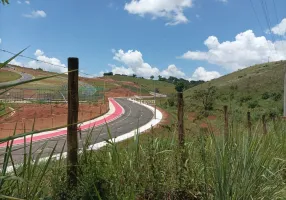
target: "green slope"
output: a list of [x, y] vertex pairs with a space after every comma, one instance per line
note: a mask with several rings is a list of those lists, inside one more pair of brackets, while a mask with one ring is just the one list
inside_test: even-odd
[[193, 97], [196, 90], [203, 90], [211, 86], [215, 86], [217, 88], [215, 104], [215, 109], [221, 109], [223, 105], [231, 105], [237, 111], [244, 112], [247, 110], [253, 111], [260, 114], [264, 113], [267, 114], [274, 112], [278, 115], [282, 115], [283, 105], [283, 94], [284, 68], [286, 65], [286, 61], [278, 61], [280, 62], [275, 62], [256, 65], [240, 70], [211, 81], [192, 88], [185, 92], [186, 103], [188, 106], [189, 110], [195, 111], [199, 107], [201, 107], [201, 103]]
[[22, 77], [21, 76], [21, 75], [18, 74], [14, 72], [3, 70], [1, 70], [0, 73], [0, 83], [12, 81], [16, 80]]
[[154, 85], [155, 83], [155, 87], [159, 89], [159, 93], [168, 94], [174, 93], [175, 91], [175, 87], [173, 84], [161, 81], [155, 80], [145, 79], [132, 77], [126, 76], [115, 75], [113, 76], [109, 76], [106, 78], [110, 78], [117, 81], [126, 81], [134, 83], [138, 85], [142, 85], [142, 91], [145, 91], [145, 93], [149, 91], [154, 91]]

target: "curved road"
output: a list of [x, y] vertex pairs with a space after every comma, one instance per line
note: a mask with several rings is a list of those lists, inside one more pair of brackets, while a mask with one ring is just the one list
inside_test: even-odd
[[[108, 127], [113, 138], [124, 134], [132, 131], [139, 127], [140, 127], [148, 123], [153, 117], [153, 112], [147, 108], [139, 104], [135, 103], [123, 98], [115, 98], [116, 101], [124, 108], [125, 112], [122, 116], [117, 119], [113, 121], [108, 123]], [[42, 156], [43, 157], [47, 157], [54, 147], [58, 142], [56, 150], [54, 154], [61, 153], [62, 148], [66, 140], [66, 135], [55, 138], [50, 138]], [[102, 125], [97, 127], [93, 129], [91, 140], [91, 144], [93, 144], [104, 141], [109, 138], [110, 140], [106, 125]], [[15, 163], [22, 163], [23, 159], [24, 150], [23, 145], [18, 145], [13, 148], [13, 158]], [[39, 141], [37, 142], [33, 142], [32, 150], [34, 158], [40, 152], [43, 145], [46, 141]], [[90, 130], [82, 131], [82, 138], [79, 137], [79, 147], [81, 148], [83, 143], [84, 143], [86, 138], [89, 134]], [[5, 148], [0, 148], [0, 156], [5, 152]], [[2, 164], [3, 160], [3, 155], [0, 159], [0, 164]], [[29, 148], [29, 144], [27, 150], [27, 152]], [[64, 153], [66, 151], [66, 147], [65, 149]]]

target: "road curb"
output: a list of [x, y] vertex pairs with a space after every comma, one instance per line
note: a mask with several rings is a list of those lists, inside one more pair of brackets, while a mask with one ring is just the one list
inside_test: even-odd
[[[81, 123], [80, 128], [81, 130], [85, 130], [89, 129], [93, 127], [96, 127], [101, 125], [115, 120], [119, 117], [125, 112], [122, 106], [118, 103], [112, 98], [109, 99], [110, 108], [109, 112], [108, 112], [102, 116], [101, 116], [89, 121]], [[67, 128], [63, 128], [55, 130], [44, 132], [36, 133], [38, 134], [26, 136], [26, 142], [29, 143], [31, 142], [31, 137], [33, 142], [36, 142], [48, 139], [59, 137], [67, 134]], [[13, 141], [13, 146], [24, 144], [25, 141], [23, 137], [22, 138], [18, 138]], [[0, 148], [5, 147], [7, 143], [2, 143], [1, 145], [0, 143]]]

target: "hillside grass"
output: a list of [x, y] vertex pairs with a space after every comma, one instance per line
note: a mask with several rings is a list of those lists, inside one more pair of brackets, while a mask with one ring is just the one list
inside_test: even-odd
[[166, 94], [171, 94], [175, 92], [175, 87], [173, 84], [161, 81], [148, 79], [144, 79], [135, 77], [125, 76], [115, 75], [113, 76], [107, 76], [107, 78], [110, 78], [117, 81], [125, 81], [132, 82], [138, 85], [139, 87], [141, 84], [142, 88], [142, 89], [145, 93], [149, 91], [154, 91], [154, 85], [155, 83], [155, 88], [157, 88], [159, 89], [159, 93]]
[[249, 111], [256, 113], [257, 115], [270, 114], [281, 115], [283, 111], [283, 96], [284, 78], [286, 61], [281, 61], [277, 62], [274, 62], [256, 65], [243, 69], [197, 86], [185, 91], [185, 100], [189, 111], [194, 111], [201, 106], [201, 102], [200, 102], [194, 98], [194, 92], [197, 90], [204, 90], [211, 86], [215, 86], [217, 90], [214, 110], [218, 109], [222, 109], [222, 105], [229, 105], [234, 111], [236, 110], [243, 113]]
[[17, 80], [21, 78], [21, 75], [14, 72], [3, 70], [1, 70], [0, 73], [0, 83], [2, 83], [12, 81]]

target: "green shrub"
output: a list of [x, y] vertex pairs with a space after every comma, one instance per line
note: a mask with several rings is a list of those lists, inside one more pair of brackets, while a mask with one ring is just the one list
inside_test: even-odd
[[271, 95], [274, 101], [278, 101], [282, 99], [282, 94], [280, 93], [274, 93], [276, 92], [272, 93], [272, 95]]
[[253, 108], [259, 107], [259, 104], [257, 100], [255, 100], [248, 103], [248, 108], [255, 109]]
[[173, 107], [175, 103], [173, 98], [168, 98], [167, 101], [169, 106], [172, 107]]
[[262, 94], [262, 99], [267, 100], [265, 99], [269, 99], [271, 95], [270, 94], [269, 92], [266, 92]]
[[239, 101], [240, 103], [244, 103], [249, 101], [253, 99], [252, 98], [251, 96], [244, 96], [242, 97], [241, 97]]

